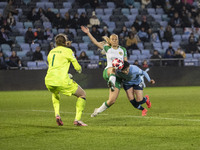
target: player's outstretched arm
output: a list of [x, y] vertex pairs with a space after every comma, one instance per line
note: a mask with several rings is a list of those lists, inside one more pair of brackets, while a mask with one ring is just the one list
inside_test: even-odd
[[94, 44], [101, 49], [103, 49], [103, 47], [102, 43], [98, 42], [92, 35], [87, 27], [83, 26], [81, 26], [81, 30], [88, 35], [88, 36], [92, 42]]

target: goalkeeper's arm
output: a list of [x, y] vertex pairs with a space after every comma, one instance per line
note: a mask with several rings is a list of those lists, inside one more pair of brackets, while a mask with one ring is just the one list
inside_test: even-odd
[[75, 58], [73, 62], [72, 60], [72, 63], [74, 67], [75, 70], [79, 73], [83, 72], [82, 71], [82, 69], [80, 65], [76, 59]]

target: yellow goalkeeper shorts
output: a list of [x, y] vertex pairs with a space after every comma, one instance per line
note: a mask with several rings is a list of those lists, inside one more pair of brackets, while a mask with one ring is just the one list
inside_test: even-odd
[[70, 78], [71, 82], [70, 81], [68, 85], [61, 86], [57, 86], [47, 85], [46, 86], [49, 91], [53, 93], [59, 93], [60, 92], [65, 95], [70, 96], [73, 94], [75, 94], [78, 88], [78, 84], [74, 81], [71, 79]]

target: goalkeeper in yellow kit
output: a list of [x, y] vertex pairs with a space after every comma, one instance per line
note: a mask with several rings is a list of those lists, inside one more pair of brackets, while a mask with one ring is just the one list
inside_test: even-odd
[[81, 126], [87, 126], [87, 124], [83, 123], [81, 120], [82, 113], [84, 109], [86, 101], [86, 94], [84, 90], [74, 81], [69, 77], [68, 73], [70, 65], [71, 62], [77, 72], [81, 73], [81, 67], [74, 56], [74, 55], [73, 51], [69, 48], [66, 47], [66, 46], [68, 42], [67, 36], [64, 34], [59, 34], [55, 37], [56, 47], [57, 48], [52, 49], [49, 54], [48, 57], [48, 62], [49, 66], [46, 77], [45, 78], [45, 82], [46, 86], [48, 89], [52, 94], [52, 100], [55, 113], [56, 121], [59, 126], [60, 126], [64, 125], [61, 119], [59, 110], [60, 108], [60, 92], [68, 96], [74, 95], [78, 98], [76, 104], [76, 114], [74, 122], [74, 125]]

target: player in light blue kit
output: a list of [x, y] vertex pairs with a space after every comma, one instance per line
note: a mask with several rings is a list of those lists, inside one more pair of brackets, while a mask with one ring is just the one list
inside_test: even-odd
[[151, 103], [149, 99], [149, 97], [147, 94], [144, 98], [143, 95], [143, 85], [142, 80], [140, 76], [144, 75], [147, 80], [152, 84], [155, 84], [155, 82], [152, 78], [151, 80], [150, 78], [146, 71], [141, 70], [140, 68], [134, 65], [130, 65], [127, 61], [124, 61], [124, 68], [123, 66], [122, 70], [117, 70], [116, 75], [120, 78], [122, 79], [123, 87], [126, 92], [128, 98], [132, 105], [137, 109], [142, 110], [142, 116], [145, 116], [147, 113], [147, 109], [141, 106], [141, 104], [146, 103], [148, 108], [152, 107], [151, 106]]

